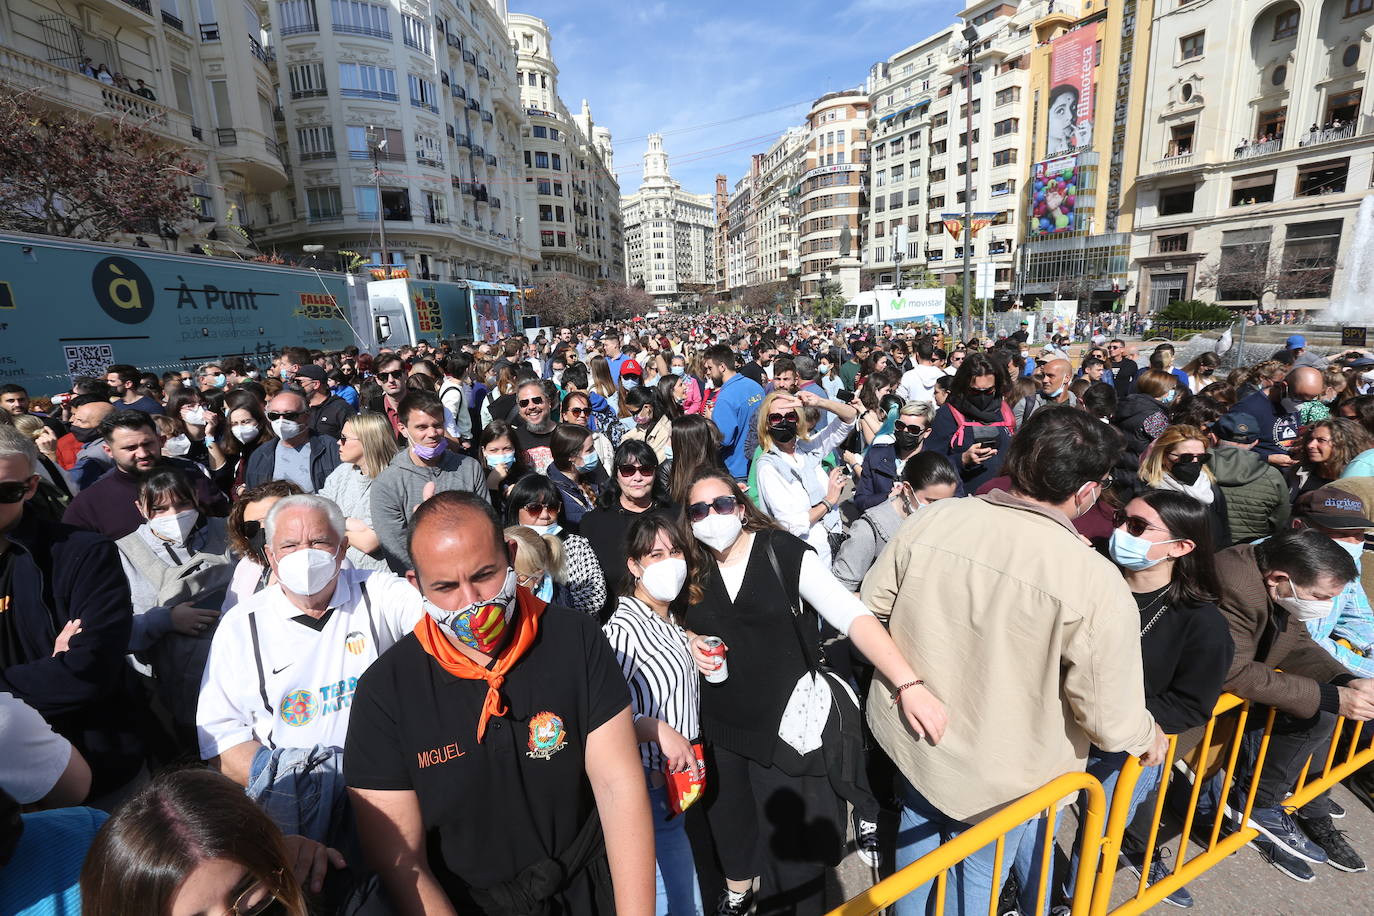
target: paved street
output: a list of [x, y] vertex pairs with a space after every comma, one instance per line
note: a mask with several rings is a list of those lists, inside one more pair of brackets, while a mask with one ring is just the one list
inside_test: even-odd
[[[1190, 913], [1198, 916], [1366, 916], [1374, 911], [1374, 873], [1346, 874], [1326, 866], [1317, 866], [1315, 882], [1299, 884], [1268, 864], [1253, 849], [1245, 848], [1189, 885], [1196, 902]], [[1336, 825], [1347, 832], [1350, 842], [1366, 859], [1374, 860], [1374, 814], [1354, 799], [1345, 786], [1338, 786], [1333, 795], [1349, 814]], [[871, 884], [870, 870], [850, 854], [837, 869], [836, 902], [854, 896]], [[1137, 879], [1126, 869], [1118, 872], [1114, 905], [1128, 897]], [[1066, 847], [1071, 837], [1073, 817], [1068, 816], [1069, 826], [1060, 832], [1061, 847]], [[1162, 904], [1152, 909], [1152, 913], [1177, 913], [1177, 908]]]

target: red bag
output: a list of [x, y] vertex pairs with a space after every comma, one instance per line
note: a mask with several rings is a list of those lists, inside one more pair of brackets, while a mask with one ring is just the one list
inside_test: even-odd
[[666, 790], [670, 817], [679, 815], [702, 797], [706, 783], [706, 771], [701, 742], [693, 742], [692, 746], [697, 762], [697, 767], [693, 770], [678, 772], [669, 771], [665, 763]]

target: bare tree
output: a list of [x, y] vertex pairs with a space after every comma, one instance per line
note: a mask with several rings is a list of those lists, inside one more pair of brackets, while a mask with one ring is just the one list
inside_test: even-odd
[[526, 295], [524, 308], [527, 313], [538, 316], [542, 325], [574, 325], [586, 323], [591, 317], [592, 303], [580, 283], [566, 278], [554, 278], [541, 283]]
[[1242, 299], [1253, 301], [1258, 309], [1264, 309], [1266, 298], [1277, 301], [1329, 297], [1337, 264], [1333, 258], [1281, 254], [1266, 240], [1250, 243], [1226, 246], [1216, 260], [1204, 262], [1199, 268], [1195, 282], [1196, 288], [1215, 291], [1215, 299], [1224, 301]]
[[106, 240], [122, 232], [156, 232], [194, 218], [188, 181], [200, 168], [185, 156], [185, 150], [160, 138], [130, 118], [100, 119], [66, 110], [46, 107], [30, 93], [0, 93], [0, 172], [0, 228], [74, 238]]

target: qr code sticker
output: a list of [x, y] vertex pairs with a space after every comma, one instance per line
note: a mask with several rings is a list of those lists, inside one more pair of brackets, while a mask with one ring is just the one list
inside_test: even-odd
[[79, 376], [103, 378], [108, 368], [114, 361], [112, 346], [105, 344], [87, 345], [63, 346], [68, 374], [73, 380]]

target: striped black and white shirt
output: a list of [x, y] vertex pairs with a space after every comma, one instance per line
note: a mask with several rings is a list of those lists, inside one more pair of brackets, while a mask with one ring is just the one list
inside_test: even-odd
[[[635, 721], [647, 716], [662, 720], [689, 740], [699, 737], [700, 678], [688, 648], [688, 639], [682, 628], [660, 617], [642, 602], [632, 597], [620, 597], [616, 610], [604, 625], [603, 629], [626, 677], [631, 696], [631, 708]], [[642, 763], [647, 770], [662, 770], [665, 759], [656, 743], [640, 743]]]

